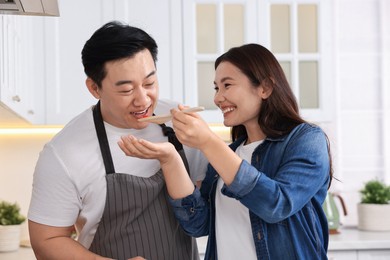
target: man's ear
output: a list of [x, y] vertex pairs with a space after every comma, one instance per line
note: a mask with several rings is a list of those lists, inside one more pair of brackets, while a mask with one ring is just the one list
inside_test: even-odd
[[86, 80], [86, 85], [89, 91], [96, 99], [100, 99], [99, 89], [97, 84], [90, 78], [88, 77]]

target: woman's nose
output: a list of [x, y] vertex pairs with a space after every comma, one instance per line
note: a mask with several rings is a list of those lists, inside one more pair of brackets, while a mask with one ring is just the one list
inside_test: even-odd
[[216, 92], [214, 98], [214, 103], [217, 105], [225, 100], [225, 98], [224, 93], [220, 90]]

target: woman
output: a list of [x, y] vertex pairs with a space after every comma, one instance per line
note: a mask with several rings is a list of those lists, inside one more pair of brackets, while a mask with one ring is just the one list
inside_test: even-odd
[[209, 235], [205, 259], [327, 259], [328, 233], [327, 220], [321, 206], [326, 196], [332, 177], [332, 167], [327, 135], [318, 127], [308, 123], [300, 117], [296, 100], [280, 65], [272, 53], [259, 44], [248, 44], [240, 47], [233, 48], [218, 58], [215, 63], [215, 92], [214, 102], [222, 111], [224, 118], [224, 125], [231, 127], [232, 144], [228, 147], [207, 125], [197, 114], [187, 114], [176, 110], [172, 111], [174, 128], [178, 138], [183, 144], [200, 149], [207, 158], [210, 164], [200, 189], [193, 187], [178, 156], [170, 143], [158, 144], [136, 139], [132, 137], [126, 137], [119, 143], [126, 155], [159, 159], [164, 172], [171, 201], [177, 218], [187, 233], [196, 237]]

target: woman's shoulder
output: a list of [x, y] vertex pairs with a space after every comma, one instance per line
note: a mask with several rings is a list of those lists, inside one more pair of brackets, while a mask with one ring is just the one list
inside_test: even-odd
[[310, 123], [302, 123], [298, 125], [290, 132], [289, 136], [290, 135], [303, 134], [315, 133], [320, 134], [324, 134], [324, 132], [320, 126]]
[[294, 128], [288, 135], [287, 139], [289, 143], [295, 143], [297, 142], [308, 145], [316, 143], [321, 143], [325, 145], [327, 141], [327, 137], [325, 133], [320, 126], [314, 124], [306, 123], [302, 123]]

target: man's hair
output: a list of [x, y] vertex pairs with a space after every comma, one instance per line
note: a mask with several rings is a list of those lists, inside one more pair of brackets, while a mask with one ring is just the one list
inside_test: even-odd
[[82, 57], [82, 61], [86, 75], [94, 81], [100, 89], [102, 80], [105, 78], [107, 72], [105, 70], [105, 62], [133, 57], [136, 54], [146, 49], [150, 52], [155, 63], [157, 60], [158, 47], [155, 41], [151, 36], [141, 29], [116, 21], [107, 23], [97, 30], [85, 44], [81, 53]]

